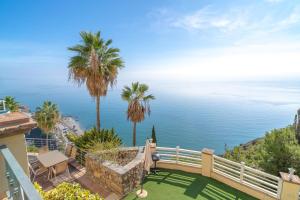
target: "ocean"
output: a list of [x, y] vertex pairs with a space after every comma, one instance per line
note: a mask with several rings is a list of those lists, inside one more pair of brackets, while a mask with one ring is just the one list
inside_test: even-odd
[[[208, 82], [180, 83], [182, 84], [168, 82], [160, 83], [148, 83], [151, 92], [155, 95], [156, 99], [150, 103], [151, 107], [151, 115], [137, 125], [137, 145], [143, 145], [146, 138], [150, 138], [152, 126], [155, 126], [159, 146], [174, 147], [178, 145], [182, 148], [198, 150], [205, 148], [212, 148], [218, 153], [223, 153], [226, 144], [229, 148], [262, 136], [271, 129], [283, 127], [293, 123], [294, 116], [300, 105], [300, 83], [289, 81], [291, 82], [224, 82], [216, 83]], [[64, 74], [61, 79], [53, 76], [33, 78], [28, 74], [23, 77], [13, 76], [5, 76], [0, 76], [0, 98], [8, 95], [13, 96], [22, 104], [29, 106], [32, 111], [45, 100], [50, 100], [57, 104], [62, 114], [74, 116], [78, 120], [83, 129], [87, 129], [95, 126], [95, 102], [89, 95], [84, 86], [79, 87], [68, 81]], [[120, 81], [114, 89], [110, 90], [107, 96], [101, 99], [101, 125], [105, 128], [114, 128], [123, 141], [124, 145], [131, 145], [132, 139], [132, 125], [126, 118], [127, 103], [121, 99], [120, 94], [125, 81]]]

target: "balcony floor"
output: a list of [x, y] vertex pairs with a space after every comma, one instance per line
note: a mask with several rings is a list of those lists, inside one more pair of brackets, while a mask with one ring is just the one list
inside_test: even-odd
[[[148, 175], [145, 179], [144, 184], [144, 188], [148, 193], [148, 197], [143, 199], [152, 200], [165, 200], [169, 199], [176, 200], [214, 200], [255, 200], [256, 198], [252, 197], [233, 188], [210, 178], [195, 174], [174, 170], [165, 170], [161, 169], [157, 175]], [[134, 192], [125, 197], [125, 200], [134, 200], [138, 199], [136, 196], [135, 192]]]

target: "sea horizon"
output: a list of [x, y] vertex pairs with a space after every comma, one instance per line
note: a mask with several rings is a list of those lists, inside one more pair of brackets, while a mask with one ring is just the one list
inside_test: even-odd
[[[145, 140], [151, 137], [151, 131], [153, 124], [155, 127], [159, 146], [179, 147], [197, 150], [210, 147], [220, 154], [224, 152], [226, 144], [228, 149], [263, 136], [266, 132], [276, 128], [284, 127], [293, 123], [294, 116], [300, 105], [298, 101], [300, 94], [298, 81], [275, 81], [263, 82], [259, 81], [239, 82], [215, 82], [187, 83], [181, 84], [169, 82], [156, 83], [147, 82], [156, 98], [151, 104], [151, 115], [137, 125], [137, 145], [144, 145]], [[17, 84], [11, 84], [20, 81], [12, 77], [4, 79], [0, 77], [0, 82], [3, 87], [0, 91], [0, 97], [8, 96], [14, 96], [18, 102], [29, 107], [32, 111], [44, 101], [49, 100], [57, 104], [62, 115], [68, 115], [77, 119], [83, 129], [88, 129], [96, 125], [95, 102], [89, 95], [84, 86], [78, 87], [66, 79], [56, 82], [47, 81], [42, 82], [34, 81]], [[132, 141], [132, 125], [126, 118], [127, 103], [121, 99], [121, 89], [127, 82], [121, 79], [114, 88], [109, 91], [106, 97], [101, 98], [101, 128], [114, 128], [123, 141], [125, 146], [130, 146]]]

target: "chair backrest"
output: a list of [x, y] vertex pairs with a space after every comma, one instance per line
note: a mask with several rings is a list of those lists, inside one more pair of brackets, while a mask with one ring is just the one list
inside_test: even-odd
[[56, 174], [59, 174], [66, 171], [68, 167], [68, 163], [66, 162], [62, 162], [56, 165], [55, 166], [55, 170]]
[[38, 162], [34, 162], [36, 163], [28, 163], [29, 168], [32, 173], [36, 175], [37, 175], [45, 171], [46, 170], [48, 169], [44, 167]]
[[77, 149], [74, 145], [71, 150], [70, 156], [69, 157], [73, 159], [76, 159]]
[[31, 163], [28, 162], [28, 166], [29, 170], [33, 173], [35, 172], [32, 166], [31, 167]]
[[30, 166], [33, 170], [35, 170], [39, 168], [40, 168], [41, 164], [37, 161], [35, 162], [29, 162]]
[[68, 143], [65, 150], [65, 155], [68, 157], [70, 157], [72, 148], [73, 148], [73, 145], [69, 143]]
[[49, 151], [47, 146], [44, 146], [40, 148], [39, 147], [38, 152], [40, 154], [47, 153]]

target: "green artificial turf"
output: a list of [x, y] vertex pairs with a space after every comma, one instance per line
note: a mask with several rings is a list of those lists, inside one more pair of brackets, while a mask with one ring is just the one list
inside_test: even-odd
[[[157, 175], [148, 175], [145, 179], [144, 184], [144, 188], [148, 193], [148, 197], [144, 200], [192, 200], [190, 199], [203, 200], [252, 200], [257, 199], [250, 196], [231, 187], [210, 178], [195, 174], [174, 170], [162, 170], [161, 168]], [[127, 200], [137, 200], [136, 193], [135, 190], [123, 199]]]

